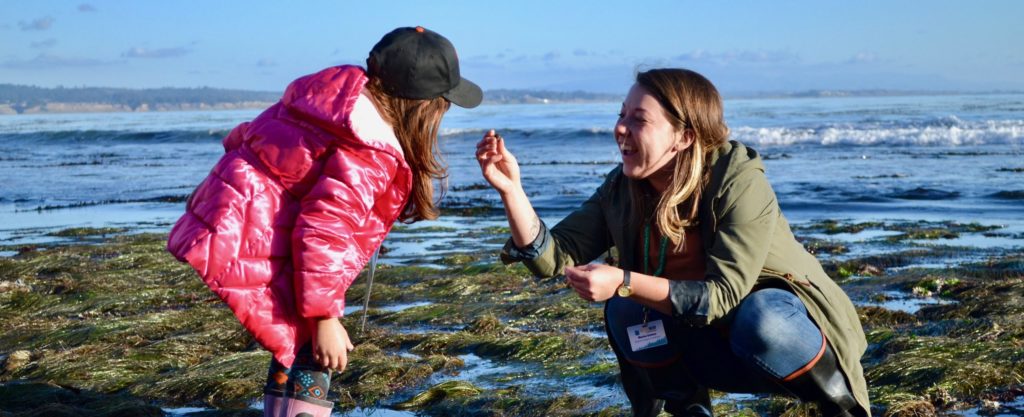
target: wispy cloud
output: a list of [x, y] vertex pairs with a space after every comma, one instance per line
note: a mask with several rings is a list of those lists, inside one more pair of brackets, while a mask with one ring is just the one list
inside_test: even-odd
[[44, 40], [30, 43], [30, 46], [35, 49], [47, 49], [52, 47], [57, 44], [57, 40], [54, 38], [49, 38]]
[[275, 67], [279, 64], [274, 60], [269, 58], [263, 58], [259, 60], [258, 60], [256, 64], [258, 68], [259, 67], [265, 68], [270, 67]]
[[72, 57], [67, 57], [45, 53], [42, 53], [31, 59], [27, 60], [9, 60], [0, 62], [0, 67], [12, 69], [21, 69], [42, 70], [77, 67], [93, 67], [113, 64], [113, 62], [88, 58]]
[[92, 5], [87, 3], [83, 3], [78, 6], [77, 9], [80, 12], [95, 12], [98, 10]]
[[546, 53], [542, 56], [542, 60], [549, 63], [555, 61], [561, 57], [561, 53], [560, 53], [556, 51], [551, 51]]
[[846, 63], [850, 64], [873, 63], [878, 61], [878, 57], [874, 53], [866, 52], [859, 52], [849, 59]]
[[703, 62], [721, 65], [742, 64], [769, 64], [792, 63], [799, 63], [801, 60], [798, 54], [785, 50], [766, 51], [764, 50], [748, 50], [716, 52], [700, 49], [681, 54], [674, 57], [675, 61], [692, 62]]
[[139, 47], [134, 47], [120, 54], [122, 57], [129, 58], [154, 59], [170, 58], [183, 56], [191, 52], [189, 48], [181, 47], [161, 48], [151, 49]]
[[55, 20], [53, 17], [45, 16], [34, 20], [30, 22], [19, 21], [18, 26], [24, 31], [43, 31], [47, 30], [51, 28]]

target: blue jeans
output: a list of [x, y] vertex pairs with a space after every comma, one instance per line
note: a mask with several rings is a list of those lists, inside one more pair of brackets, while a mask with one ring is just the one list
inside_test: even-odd
[[[632, 367], [623, 371], [623, 384], [632, 400], [631, 390], [653, 389], [655, 397], [669, 400], [687, 397], [695, 385], [726, 392], [749, 393], [783, 393], [779, 381], [804, 367], [814, 360], [822, 349], [824, 340], [821, 332], [808, 316], [806, 308], [798, 297], [785, 290], [770, 288], [752, 292], [741, 302], [728, 329], [710, 326], [696, 328], [678, 324], [671, 320], [665, 320], [669, 341], [678, 350], [680, 359], [674, 364], [659, 368], [639, 369], [622, 359], [621, 346], [616, 347], [620, 367]], [[642, 375], [646, 375], [651, 384], [644, 383]]]

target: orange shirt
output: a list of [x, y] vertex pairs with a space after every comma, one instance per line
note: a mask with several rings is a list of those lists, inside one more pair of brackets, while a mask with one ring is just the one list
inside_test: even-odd
[[[672, 280], [703, 280], [705, 276], [705, 254], [700, 233], [699, 227], [686, 227], [684, 237], [685, 243], [681, 252], [674, 252], [672, 241], [667, 242], [665, 269], [660, 276]], [[649, 245], [649, 256], [648, 274], [653, 274], [657, 267], [659, 260], [660, 245], [661, 235], [657, 227], [652, 227]]]

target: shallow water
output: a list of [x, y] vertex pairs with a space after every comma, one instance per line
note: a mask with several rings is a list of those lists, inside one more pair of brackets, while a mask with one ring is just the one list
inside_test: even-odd
[[[370, 309], [384, 313], [393, 313], [403, 311], [412, 308], [432, 305], [434, 302], [426, 301], [415, 301], [417, 302], [395, 304], [377, 307], [370, 303]], [[360, 303], [356, 305], [346, 305], [344, 312], [345, 316], [356, 313], [361, 313], [363, 309], [363, 305]]]
[[998, 403], [998, 408], [994, 409], [983, 409], [979, 407], [958, 411], [951, 412], [947, 415], [969, 417], [1017, 417], [1024, 416], [1024, 396], [1015, 398], [1013, 401]]
[[889, 290], [879, 292], [886, 298], [884, 301], [864, 300], [855, 300], [855, 304], [866, 306], [875, 306], [894, 311], [900, 311], [913, 314], [925, 306], [952, 304], [956, 301], [935, 297], [928, 297], [916, 296], [907, 292], [893, 291]]
[[[970, 219], [1003, 224], [1023, 230], [1024, 199], [1014, 198], [1022, 188], [1024, 151], [1024, 95], [950, 96], [805, 99], [726, 100], [727, 118], [735, 138], [757, 148], [766, 159], [767, 173], [786, 215], [795, 221], [819, 217], [863, 219]], [[219, 141], [235, 124], [252, 118], [258, 111], [250, 111], [0, 116], [0, 187], [0, 240], [7, 230], [29, 227], [63, 227], [137, 221], [172, 223], [180, 215], [183, 203], [140, 202], [164, 198], [184, 198], [206, 174], [223, 152]], [[486, 106], [470, 111], [455, 108], [444, 118], [441, 147], [450, 168], [450, 191], [444, 205], [464, 207], [498, 206], [497, 195], [486, 187], [473, 156], [473, 148], [486, 128], [498, 128], [521, 163], [525, 188], [542, 216], [558, 219], [585, 199], [620, 159], [611, 134], [618, 103], [591, 103], [585, 104]], [[48, 208], [91, 205], [66, 211]]]
[[[353, 409], [345, 411], [335, 411], [331, 413], [331, 417], [416, 417], [416, 413], [409, 411], [394, 410], [386, 408], [377, 408], [357, 407]], [[256, 410], [263, 410], [263, 405], [260, 400], [251, 404], [250, 408]], [[173, 414], [172, 410], [164, 408], [164, 411], [170, 413], [170, 416], [178, 416], [187, 417], [188, 414]], [[196, 411], [187, 411], [190, 412], [205, 411], [209, 409], [190, 409]]]
[[[887, 273], [909, 268], [951, 266], [1021, 251], [1024, 246], [1024, 201], [1015, 194], [1024, 186], [1024, 96], [1018, 95], [750, 100], [725, 102], [733, 137], [757, 148], [764, 157], [768, 175], [786, 217], [797, 227], [825, 220], [848, 222], [971, 222], [1003, 226], [992, 233], [962, 233], [955, 239], [886, 241], [901, 232], [873, 229], [852, 233], [829, 234], [797, 231], [799, 235], [848, 244], [848, 253], [819, 256], [824, 260], [846, 260], [919, 248], [956, 247], [937, 256], [914, 258], [907, 266], [890, 268]], [[220, 140], [234, 124], [254, 117], [255, 111], [79, 115], [0, 116], [0, 246], [0, 257], [16, 256], [18, 246], [69, 242], [46, 234], [71, 227], [125, 227], [137, 231], [166, 232], [183, 211], [182, 200], [206, 174], [223, 152]], [[590, 104], [483, 106], [470, 112], [455, 108], [445, 119], [441, 146], [450, 168], [450, 189], [442, 205], [450, 210], [491, 207], [480, 214], [446, 214], [439, 219], [397, 228], [385, 242], [381, 263], [443, 267], [444, 257], [471, 255], [468, 262], [493, 263], [507, 236], [499, 228], [507, 226], [496, 193], [485, 186], [471, 151], [486, 127], [498, 128], [522, 163], [523, 183], [542, 219], [551, 227], [588, 197], [620, 159], [610, 133], [618, 103]], [[616, 384], [601, 385], [586, 377], [552, 377], [541, 365], [490, 360], [472, 354], [459, 356], [467, 363], [459, 377], [484, 387], [524, 385], [542, 397], [569, 393], [594, 399], [601, 406], [627, 403]], [[897, 291], [884, 291], [887, 301], [854, 300], [860, 305], [872, 305], [912, 313], [927, 305], [950, 302], [940, 298], [921, 298]], [[460, 331], [463, 326], [389, 326], [398, 334]], [[414, 412], [361, 408], [335, 416], [414, 416]], [[431, 304], [426, 300], [370, 307], [388, 314]], [[603, 340], [605, 334], [597, 327], [578, 330], [580, 334]], [[715, 401], [744, 402], [755, 398], [730, 394]], [[361, 300], [346, 307], [346, 315], [362, 310]], [[166, 409], [173, 416], [197, 409]], [[609, 360], [607, 353], [589, 361]]]

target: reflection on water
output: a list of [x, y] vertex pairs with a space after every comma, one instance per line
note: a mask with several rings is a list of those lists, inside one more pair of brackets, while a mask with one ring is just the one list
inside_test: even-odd
[[975, 417], [1019, 417], [1024, 416], [1024, 396], [1020, 396], [1012, 401], [1002, 402], [983, 400], [985, 406], [958, 411], [952, 411], [947, 414], [952, 416]]
[[[371, 299], [370, 307], [371, 311], [376, 311], [384, 313], [393, 313], [398, 312], [412, 308], [431, 305], [433, 304], [433, 302], [427, 301], [420, 301], [408, 303], [395, 304], [379, 307], [374, 306]], [[346, 306], [343, 313], [347, 316], [354, 313], [358, 313], [362, 311], [363, 307], [361, 303]]]
[[938, 305], [955, 304], [957, 301], [935, 297], [922, 297], [903, 292], [887, 290], [880, 293], [885, 299], [881, 301], [871, 300], [863, 300], [857, 303], [858, 305], [873, 306], [881, 307], [893, 311], [901, 311], [912, 314], [924, 307], [932, 305]]

